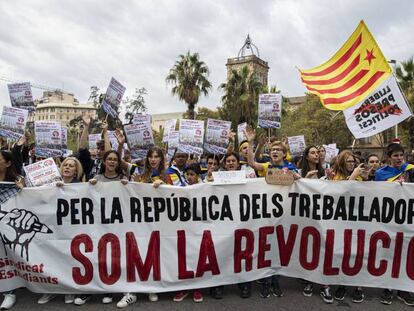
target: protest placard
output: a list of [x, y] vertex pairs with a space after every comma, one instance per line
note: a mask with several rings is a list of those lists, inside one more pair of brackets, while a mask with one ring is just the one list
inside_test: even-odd
[[247, 127], [247, 123], [245, 122], [238, 125], [237, 130], [238, 144], [239, 144], [243, 141], [247, 140], [246, 135], [245, 137], [244, 131], [245, 131]]
[[26, 179], [31, 187], [35, 187], [43, 185], [48, 185], [61, 180], [61, 176], [59, 171], [53, 159], [54, 158], [48, 158], [37, 162], [23, 167], [26, 175]]
[[102, 135], [100, 133], [98, 134], [90, 134], [88, 135], [89, 149], [97, 149], [97, 142], [101, 140]]
[[0, 136], [14, 140], [18, 140], [20, 138], [24, 135], [25, 128], [28, 116], [28, 111], [29, 110], [3, 106], [3, 110], [0, 122]]
[[119, 83], [113, 76], [108, 87], [104, 98], [102, 102], [102, 107], [106, 113], [107, 113], [113, 117], [116, 118], [118, 117], [118, 109], [125, 91], [126, 89], [123, 85]]
[[297, 155], [301, 155], [306, 148], [305, 139], [306, 138], [302, 135], [300, 135], [296, 136], [288, 137], [288, 142], [290, 153], [295, 156]]
[[282, 97], [282, 94], [260, 94], [259, 96], [258, 119], [258, 123], [259, 127], [264, 128], [280, 128], [281, 126]]
[[204, 126], [204, 122], [199, 120], [180, 119], [179, 140], [179, 147], [178, 145], [179, 152], [184, 153], [200, 155], [203, 153], [203, 148]]
[[169, 139], [169, 136], [172, 131], [175, 131], [176, 127], [177, 119], [170, 119], [165, 122], [163, 137], [163, 141], [164, 143], [168, 143]]
[[147, 152], [150, 148], [154, 146], [154, 140], [152, 130], [150, 124], [147, 122], [142, 122], [138, 124], [132, 124], [124, 126], [125, 133], [127, 137], [132, 159], [142, 159], [146, 157]]
[[216, 154], [224, 154], [227, 152], [227, 148], [229, 143], [229, 136], [231, 125], [230, 121], [217, 120], [213, 119], [208, 119], [207, 122], [206, 140], [204, 144], [204, 148], [207, 153]]
[[30, 84], [29, 82], [26, 82], [22, 83], [8, 84], [8, 87], [11, 104], [14, 107], [24, 109], [31, 111], [35, 110], [33, 98]]
[[60, 122], [46, 121], [35, 121], [35, 140], [36, 144], [35, 151], [36, 156], [45, 158], [49, 157], [60, 156], [62, 155], [62, 142], [61, 133], [62, 131]]

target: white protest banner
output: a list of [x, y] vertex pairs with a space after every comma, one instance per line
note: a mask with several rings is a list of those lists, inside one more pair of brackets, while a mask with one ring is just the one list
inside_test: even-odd
[[207, 121], [206, 140], [204, 144], [204, 148], [206, 152], [213, 154], [225, 154], [227, 151], [227, 147], [229, 143], [229, 136], [231, 125], [230, 121], [217, 120], [213, 119], [208, 119]]
[[18, 140], [20, 138], [24, 135], [25, 128], [28, 117], [28, 111], [29, 110], [3, 106], [3, 110], [0, 122], [0, 136], [14, 140]]
[[184, 119], [180, 119], [179, 140], [179, 147], [178, 145], [179, 152], [190, 154], [202, 155], [203, 151], [204, 124], [205, 121]]
[[52, 157], [44, 160], [36, 162], [30, 165], [24, 166], [24, 170], [26, 175], [26, 179], [29, 183], [30, 186], [35, 187], [54, 183], [61, 180], [61, 176], [59, 171]]
[[175, 131], [176, 127], [177, 119], [170, 119], [165, 122], [163, 137], [163, 141], [164, 143], [168, 143], [169, 141], [169, 136], [172, 131]]
[[30, 84], [29, 82], [26, 82], [22, 83], [8, 84], [9, 96], [10, 96], [11, 104], [14, 107], [24, 109], [31, 111], [35, 110], [33, 98]]
[[35, 152], [36, 156], [45, 158], [49, 157], [60, 156], [62, 155], [61, 122], [35, 121], [35, 139], [36, 143]]
[[0, 225], [1, 240], [0, 245], [0, 291], [4, 292], [21, 287], [40, 293], [104, 293], [131, 292], [156, 293], [247, 282], [277, 274], [306, 280], [318, 284], [387, 288], [412, 291], [414, 280], [414, 213], [413, 184], [379, 182], [335, 181], [302, 179], [289, 186], [267, 185], [263, 179], [252, 179], [241, 185], [214, 186], [208, 183], [185, 187], [163, 186], [156, 189], [150, 184], [130, 183], [124, 186], [119, 182], [98, 183], [94, 186], [86, 183], [70, 184], [60, 188], [53, 186], [26, 188], [1, 206]]
[[102, 135], [100, 133], [98, 134], [90, 134], [88, 135], [89, 149], [97, 149], [97, 142], [101, 140]]
[[118, 117], [118, 109], [126, 89], [123, 85], [119, 83], [113, 76], [108, 87], [103, 101], [102, 102], [102, 107], [106, 113], [107, 113], [113, 117], [116, 118]]
[[391, 76], [386, 80], [377, 88], [364, 100], [353, 106], [343, 111], [347, 125], [349, 129], [356, 139], [373, 136], [405, 120], [411, 116], [411, 112], [398, 86], [394, 76]]
[[281, 128], [281, 121], [282, 99], [282, 94], [259, 94], [258, 117], [258, 126], [262, 128]]
[[303, 135], [298, 135], [300, 136], [296, 136], [288, 137], [288, 142], [290, 153], [293, 155], [301, 155], [306, 148], [305, 139]]
[[151, 127], [149, 123], [145, 122], [141, 122], [140, 124], [132, 124], [124, 126], [125, 133], [128, 139], [128, 143], [130, 148], [131, 155], [133, 159], [142, 159], [146, 157], [147, 152], [150, 148], [154, 146], [154, 140]]
[[245, 122], [240, 124], [239, 124], [237, 128], [238, 144], [240, 145], [241, 142], [247, 140], [246, 135], [245, 137], [244, 131], [245, 131], [247, 127], [247, 123]]

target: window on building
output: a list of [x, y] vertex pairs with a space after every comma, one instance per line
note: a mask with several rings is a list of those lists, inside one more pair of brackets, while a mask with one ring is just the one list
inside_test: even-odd
[[50, 119], [55, 119], [55, 115], [50, 115]]
[[50, 112], [55, 112], [55, 108], [50, 108]]

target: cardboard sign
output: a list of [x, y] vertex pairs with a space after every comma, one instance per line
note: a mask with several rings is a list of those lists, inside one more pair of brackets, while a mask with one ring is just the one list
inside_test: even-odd
[[268, 184], [279, 185], [292, 185], [294, 181], [294, 179], [293, 172], [287, 169], [268, 168], [265, 179]]

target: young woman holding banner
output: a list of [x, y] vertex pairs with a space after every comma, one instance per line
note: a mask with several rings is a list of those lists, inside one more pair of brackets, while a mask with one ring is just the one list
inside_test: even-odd
[[[131, 177], [132, 181], [146, 183], [152, 183], [155, 188], [157, 188], [162, 184], [167, 184], [167, 180], [168, 176], [166, 172], [164, 164], [165, 160], [163, 151], [157, 147], [153, 147], [148, 150], [145, 160], [144, 165], [143, 173], [135, 172]], [[136, 302], [137, 300], [137, 296], [135, 293], [127, 292], [121, 299], [117, 304], [117, 308], [124, 308]], [[155, 302], [158, 301], [158, 297], [157, 293], [149, 293], [148, 297], [151, 302]]]
[[[225, 155], [223, 159], [224, 167], [225, 171], [233, 171], [240, 170], [240, 160], [239, 155], [235, 152], [230, 152]], [[239, 283], [238, 286], [240, 290], [240, 297], [243, 298], [249, 298], [251, 295], [251, 282], [245, 282], [243, 283]], [[210, 288], [210, 293], [213, 298], [217, 299], [221, 299], [223, 295], [223, 290], [224, 286], [218, 286]], [[210, 180], [213, 181], [213, 179]]]
[[[307, 178], [316, 179], [323, 178], [325, 175], [324, 169], [322, 167], [320, 160], [319, 151], [317, 147], [312, 144], [305, 149], [301, 159], [301, 166], [300, 173], [302, 178]], [[320, 295], [322, 299], [325, 303], [333, 303], [333, 299], [329, 285], [322, 285], [320, 291]], [[304, 296], [308, 297], [312, 296], [313, 292], [313, 282], [305, 281], [304, 287], [302, 292]]]
[[[68, 157], [62, 162], [59, 170], [63, 181], [57, 182], [55, 186], [62, 187], [66, 184], [77, 183], [81, 181], [83, 176], [83, 170], [82, 166], [80, 162], [77, 158], [72, 157]], [[54, 294], [43, 294], [38, 300], [38, 304], [45, 304], [54, 299], [58, 295]], [[65, 304], [70, 304], [74, 302], [76, 296], [69, 294], [65, 294], [64, 300]]]
[[[127, 184], [128, 180], [123, 174], [121, 168], [121, 160], [120, 155], [115, 150], [110, 150], [104, 153], [102, 160], [102, 164], [99, 173], [94, 178], [89, 180], [89, 184], [95, 185], [99, 182], [104, 182], [121, 181], [122, 184]], [[91, 297], [91, 295], [84, 294], [77, 297], [74, 302], [75, 305], [82, 305], [86, 303]], [[113, 295], [109, 293], [105, 294], [102, 300], [102, 303], [107, 304], [112, 303], [113, 299]]]
[[[348, 180], [356, 180], [361, 181], [366, 180], [361, 176], [366, 176], [368, 172], [365, 170], [363, 162], [357, 166], [357, 159], [350, 150], [344, 150], [340, 152], [332, 170], [332, 176], [329, 176], [331, 180], [339, 181]], [[365, 296], [361, 287], [356, 287], [352, 297], [352, 301], [356, 303], [360, 303], [364, 301]], [[334, 299], [340, 301], [344, 300], [346, 292], [346, 286], [338, 286], [335, 292]]]

